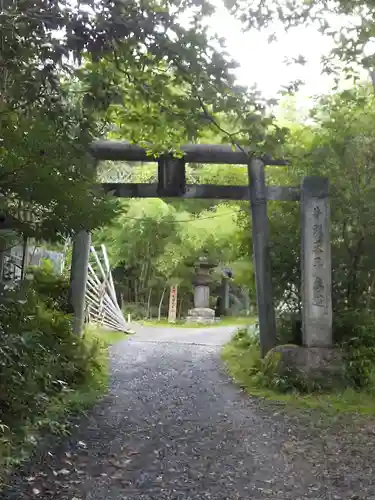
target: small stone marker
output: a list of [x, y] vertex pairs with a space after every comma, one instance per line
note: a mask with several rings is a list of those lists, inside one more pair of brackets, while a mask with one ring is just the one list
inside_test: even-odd
[[170, 296], [169, 307], [168, 322], [171, 323], [175, 323], [176, 321], [177, 307], [177, 285], [172, 285], [170, 288]]
[[332, 347], [332, 304], [331, 289], [332, 285], [331, 266], [330, 214], [329, 203], [329, 179], [321, 177], [304, 177], [301, 186], [301, 236], [302, 240], [301, 251], [302, 304], [303, 310], [302, 314], [303, 332], [303, 345], [307, 347]]

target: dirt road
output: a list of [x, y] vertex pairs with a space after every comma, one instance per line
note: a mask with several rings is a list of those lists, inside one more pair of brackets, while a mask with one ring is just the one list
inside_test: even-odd
[[3, 500], [31, 498], [62, 500], [155, 500], [318, 499], [375, 499], [375, 481], [373, 454], [375, 435], [371, 426], [359, 435], [345, 428], [343, 434], [332, 427], [323, 431], [310, 424], [310, 420], [296, 415], [290, 416], [277, 407], [246, 396], [232, 384], [224, 372], [219, 355], [221, 345], [229, 339], [235, 329], [229, 327], [202, 329], [161, 329], [145, 327], [128, 340], [115, 345], [111, 350], [111, 391], [84, 420], [80, 421], [72, 437], [57, 449], [50, 449], [15, 478], [12, 489], [3, 493]]

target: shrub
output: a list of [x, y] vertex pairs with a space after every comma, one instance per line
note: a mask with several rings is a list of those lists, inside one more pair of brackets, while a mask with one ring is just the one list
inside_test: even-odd
[[[375, 365], [375, 313], [366, 309], [359, 309], [357, 310], [348, 309], [340, 311], [335, 311], [333, 318], [333, 336], [335, 344], [339, 347], [343, 348], [346, 368], [346, 377], [349, 385], [358, 388], [368, 388], [374, 383]], [[284, 344], [291, 343], [297, 345], [302, 345], [302, 322], [300, 316], [293, 314], [285, 314], [278, 318], [277, 324], [278, 330], [278, 339], [280, 344]], [[308, 387], [296, 380], [292, 384], [299, 390], [305, 392], [316, 390], [316, 386]]]
[[285, 392], [293, 389], [293, 385], [287, 377], [278, 373], [279, 353], [269, 353], [263, 360], [260, 356], [259, 338], [251, 333], [246, 329], [240, 329], [233, 337], [229, 344], [225, 346], [222, 352], [223, 359], [226, 363], [230, 373], [235, 380], [243, 387], [252, 387], [258, 389], [270, 388]]
[[32, 270], [33, 279], [23, 284], [21, 288], [10, 290], [3, 290], [0, 295], [0, 483], [2, 474], [13, 462], [12, 453], [16, 454], [17, 459], [24, 456], [28, 431], [30, 427], [34, 429], [47, 425], [50, 430], [59, 432], [67, 427], [58, 420], [69, 400], [74, 404], [75, 390], [88, 402], [92, 401], [102, 388], [104, 380], [102, 346], [98, 340], [79, 338], [73, 334], [71, 327], [71, 317], [63, 312], [67, 303], [67, 281], [60, 276], [55, 276], [47, 266], [42, 268]]
[[23, 283], [21, 287], [0, 291], [0, 484], [11, 468], [27, 457], [37, 442], [42, 430], [57, 433], [66, 433], [69, 426], [63, 417], [72, 410], [77, 410], [93, 402], [105, 386], [106, 380], [106, 367], [103, 346], [99, 339], [91, 335], [86, 338], [79, 338], [73, 334], [71, 327], [71, 317], [66, 314], [68, 283], [67, 279], [54, 274], [51, 266], [45, 265], [40, 269], [31, 269], [31, 278]]
[[375, 314], [371, 311], [361, 309], [359, 310], [347, 310], [335, 315], [333, 327], [333, 334], [336, 343], [342, 346], [346, 355], [346, 367], [348, 379], [353, 386], [357, 388], [370, 388], [374, 384], [375, 364]]
[[70, 317], [61, 312], [48, 308], [34, 291], [29, 289], [26, 293], [22, 291], [7, 292], [0, 305], [0, 397], [1, 423], [10, 427], [21, 424], [43, 413], [53, 397], [83, 384], [100, 366], [97, 360], [99, 347], [97, 344], [88, 345], [83, 339], [78, 338], [72, 333]]
[[253, 328], [244, 328], [238, 330], [232, 339], [233, 344], [240, 348], [244, 349], [252, 346], [256, 347], [260, 346], [259, 342], [259, 338], [254, 332]]
[[302, 320], [300, 315], [296, 313], [287, 313], [280, 315], [277, 319], [277, 337], [279, 345], [291, 344], [296, 345], [302, 345]]
[[30, 286], [44, 302], [46, 306], [67, 313], [68, 311], [68, 301], [69, 281], [67, 277], [63, 275], [56, 275], [53, 271], [52, 264], [48, 261], [46, 259], [41, 267], [33, 267], [29, 269], [29, 272], [31, 280]]
[[[137, 302], [133, 303], [127, 303], [124, 307], [124, 315], [131, 314], [132, 320], [138, 320], [145, 319], [147, 316], [147, 304], [145, 303], [139, 303]], [[157, 316], [157, 310], [155, 314], [155, 311], [153, 311], [155, 316], [156, 314]]]

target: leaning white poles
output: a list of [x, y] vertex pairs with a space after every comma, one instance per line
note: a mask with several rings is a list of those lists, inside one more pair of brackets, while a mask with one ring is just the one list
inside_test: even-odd
[[85, 297], [86, 301], [86, 311], [88, 322], [103, 326], [113, 330], [123, 331], [129, 331], [131, 326], [126, 322], [120, 307], [118, 304], [109, 262], [105, 246], [101, 244], [101, 255], [100, 257], [93, 246], [90, 247], [86, 293]]

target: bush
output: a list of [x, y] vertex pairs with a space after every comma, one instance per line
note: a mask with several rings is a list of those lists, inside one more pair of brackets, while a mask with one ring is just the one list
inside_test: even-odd
[[240, 329], [233, 337], [229, 344], [225, 346], [222, 352], [222, 358], [226, 363], [232, 377], [242, 386], [247, 388], [252, 387], [257, 389], [272, 388], [283, 392], [292, 388], [290, 383], [286, 378], [279, 375], [277, 371], [278, 360], [278, 353], [271, 353], [263, 359], [260, 356], [259, 338], [255, 335], [251, 334], [247, 329]]
[[287, 313], [280, 315], [277, 319], [277, 339], [279, 345], [291, 344], [296, 345], [302, 345], [302, 320], [300, 315], [296, 313]]
[[[139, 320], [147, 318], [147, 304], [145, 303], [140, 303], [136, 302], [134, 303], [127, 303], [123, 308], [125, 316], [128, 314], [132, 314], [131, 315], [132, 320]], [[154, 313], [155, 315], [155, 311], [151, 311]], [[156, 310], [156, 314], [157, 316], [157, 312]]]
[[372, 311], [364, 310], [345, 310], [340, 313], [335, 315], [333, 327], [333, 334], [336, 343], [342, 346], [346, 355], [346, 367], [348, 379], [351, 385], [357, 388], [371, 388], [375, 381], [375, 315]]
[[20, 292], [8, 292], [0, 305], [0, 395], [1, 423], [11, 426], [25, 422], [43, 412], [53, 397], [65, 391], [71, 390], [83, 383], [92, 375], [93, 371], [100, 369], [97, 359], [99, 346], [95, 344], [90, 346], [72, 333], [70, 317], [58, 311], [51, 310], [43, 303], [35, 292], [30, 290], [22, 297]]
[[283, 394], [288, 393], [304, 393], [320, 391], [323, 387], [315, 381], [308, 382], [291, 369], [280, 371], [281, 352], [270, 351], [263, 359], [260, 356], [260, 351], [259, 340], [254, 336], [248, 334], [247, 330], [240, 330], [224, 348], [222, 352], [222, 356], [227, 365], [230, 374], [236, 382], [246, 389], [256, 393], [257, 391], [270, 390]]
[[49, 417], [52, 408], [54, 412], [59, 408], [63, 408], [77, 391], [92, 401], [101, 389], [103, 378], [103, 358], [99, 341], [89, 341], [73, 334], [71, 327], [71, 317], [57, 308], [65, 309], [65, 282], [59, 276], [51, 276], [45, 268], [33, 273], [35, 279], [27, 283], [20, 289], [3, 291], [0, 297], [0, 471], [10, 464], [12, 451], [15, 447], [17, 456], [24, 449], [28, 428], [48, 425], [51, 430], [60, 429], [59, 417]]
[[68, 301], [69, 281], [67, 277], [63, 275], [56, 275], [53, 271], [52, 264], [48, 261], [46, 259], [41, 267], [33, 267], [28, 270], [32, 281], [30, 285], [32, 288], [44, 302], [46, 306], [67, 313], [68, 311]]
[[260, 347], [259, 336], [255, 334], [255, 330], [248, 328], [244, 328], [238, 330], [236, 334], [233, 336], [232, 341], [234, 345], [241, 349], [245, 349], [251, 347]]

